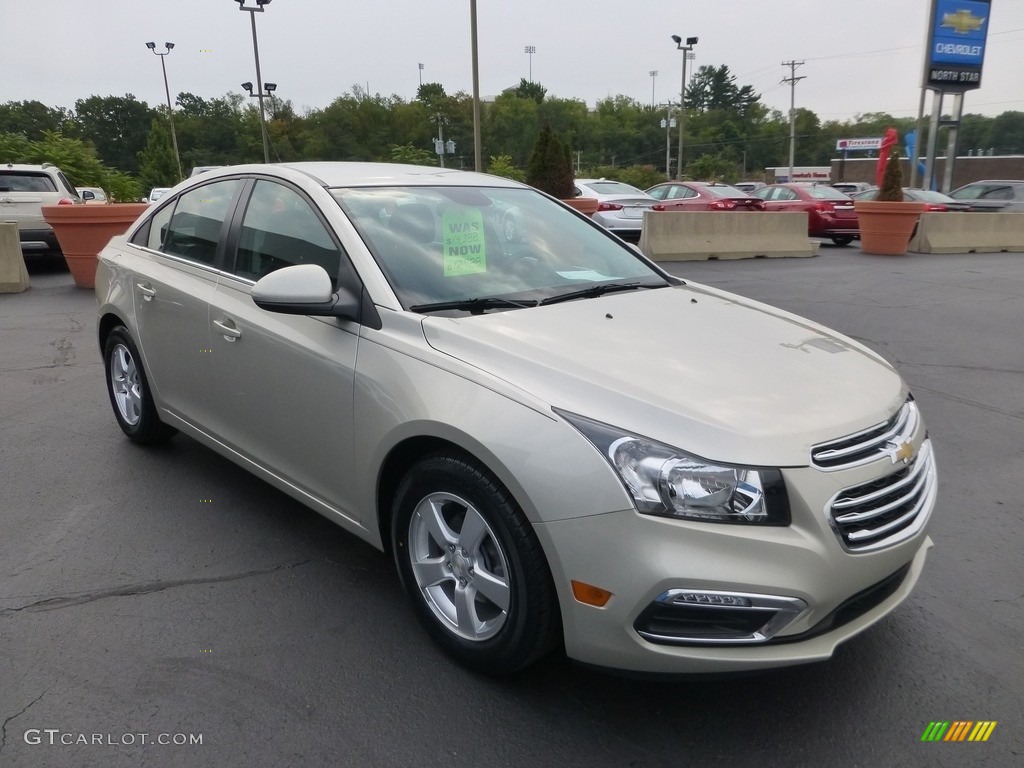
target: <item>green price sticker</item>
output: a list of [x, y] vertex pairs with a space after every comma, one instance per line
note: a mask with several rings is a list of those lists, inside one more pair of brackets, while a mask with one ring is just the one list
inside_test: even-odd
[[444, 276], [449, 277], [487, 272], [486, 251], [482, 213], [478, 209], [461, 208], [447, 210], [443, 216], [443, 222]]

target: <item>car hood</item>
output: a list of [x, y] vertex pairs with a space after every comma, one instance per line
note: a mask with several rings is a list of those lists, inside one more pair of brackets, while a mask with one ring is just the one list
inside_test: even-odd
[[459, 318], [425, 317], [422, 326], [431, 347], [501, 380], [552, 406], [658, 440], [709, 459], [751, 465], [806, 466], [812, 444], [853, 433], [887, 420], [906, 398], [906, 388], [896, 370], [868, 348], [810, 321], [740, 297], [693, 283], [683, 286], [615, 294], [540, 307]]

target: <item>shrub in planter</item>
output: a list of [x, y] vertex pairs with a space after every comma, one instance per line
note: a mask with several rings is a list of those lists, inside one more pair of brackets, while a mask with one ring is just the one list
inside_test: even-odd
[[568, 199], [575, 196], [574, 173], [568, 149], [553, 131], [549, 123], [544, 123], [530, 157], [526, 173], [526, 183], [559, 199]]
[[884, 169], [883, 180], [875, 199], [870, 201], [862, 200], [854, 201], [858, 219], [862, 252], [870, 254], [887, 255], [901, 255], [906, 253], [920, 214], [924, 209], [924, 203], [904, 201], [902, 187], [902, 171], [898, 149], [894, 146]]
[[562, 143], [549, 124], [545, 123], [542, 127], [530, 157], [526, 173], [526, 183], [535, 188], [561, 200], [582, 213], [590, 215], [597, 210], [598, 202], [593, 198], [577, 197], [574, 181], [575, 176], [569, 146]]

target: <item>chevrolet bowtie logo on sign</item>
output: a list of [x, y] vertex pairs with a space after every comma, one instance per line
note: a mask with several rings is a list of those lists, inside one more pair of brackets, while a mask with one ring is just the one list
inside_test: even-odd
[[922, 742], [935, 742], [940, 741], [953, 742], [972, 741], [977, 742], [988, 741], [998, 721], [931, 721], [920, 738]]
[[976, 16], [966, 9], [959, 9], [954, 13], [945, 13], [942, 18], [941, 27], [946, 28], [953, 29], [955, 33], [966, 35], [981, 28], [985, 21], [985, 17]]

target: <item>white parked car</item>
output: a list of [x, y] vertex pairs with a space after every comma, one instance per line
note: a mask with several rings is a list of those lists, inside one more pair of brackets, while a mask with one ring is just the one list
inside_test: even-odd
[[595, 198], [598, 202], [598, 210], [591, 216], [594, 220], [620, 237], [633, 242], [639, 241], [642, 231], [644, 211], [649, 211], [660, 201], [646, 192], [626, 183], [602, 178], [603, 179], [579, 179], [574, 182], [577, 197]]
[[[568, 656], [589, 664], [651, 674], [747, 670], [820, 660], [898, 606], [912, 590], [924, 566], [937, 485], [933, 450], [917, 405], [898, 373], [879, 356], [851, 339], [783, 311], [669, 275], [593, 222], [521, 183], [452, 170], [387, 164], [301, 163], [231, 167], [210, 172], [177, 187], [102, 251], [97, 274], [98, 334], [114, 416], [129, 439], [154, 444], [182, 431], [391, 555], [419, 621], [444, 650], [470, 667], [492, 673], [513, 673], [563, 643]], [[495, 212], [512, 210], [529, 222], [513, 242], [499, 232]]]
[[108, 204], [109, 200], [107, 194], [102, 188], [96, 187], [76, 187], [76, 191], [83, 202], [87, 204]]

